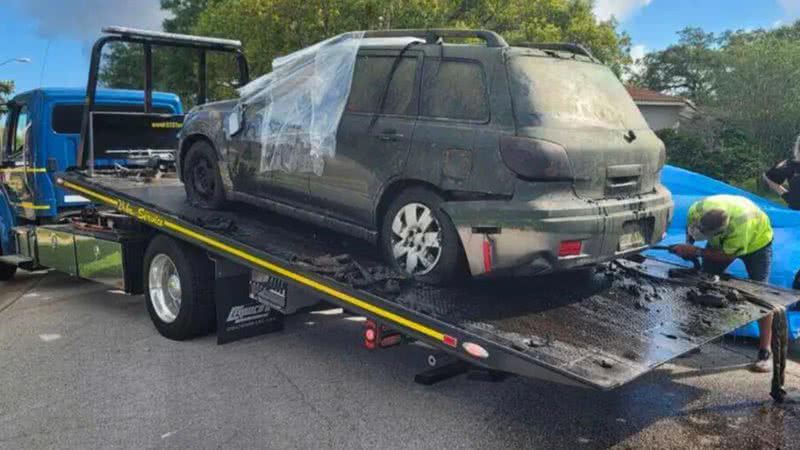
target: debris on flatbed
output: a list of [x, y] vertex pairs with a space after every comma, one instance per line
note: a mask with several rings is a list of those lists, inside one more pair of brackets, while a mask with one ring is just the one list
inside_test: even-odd
[[329, 275], [338, 281], [346, 283], [355, 288], [362, 289], [370, 286], [383, 294], [395, 295], [401, 293], [401, 282], [410, 281], [408, 275], [392, 270], [384, 266], [365, 267], [356, 261], [348, 254], [342, 254], [334, 256], [327, 254], [322, 256], [312, 257], [295, 256], [293, 263], [305, 269], [316, 273]]

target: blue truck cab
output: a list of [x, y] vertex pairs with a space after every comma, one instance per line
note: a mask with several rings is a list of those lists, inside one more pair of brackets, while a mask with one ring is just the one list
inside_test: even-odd
[[[43, 88], [20, 93], [8, 103], [8, 111], [0, 124], [2, 132], [0, 180], [5, 188], [0, 194], [0, 241], [4, 254], [11, 252], [10, 228], [20, 223], [54, 223], [66, 214], [77, 211], [89, 202], [86, 198], [65, 191], [55, 184], [54, 173], [76, 166], [86, 91], [82, 88]], [[94, 111], [112, 111], [116, 114], [141, 113], [144, 100], [143, 91], [107, 89], [98, 89], [96, 95]], [[182, 115], [182, 103], [177, 95], [166, 93], [154, 92], [152, 96], [153, 112], [173, 116]], [[106, 157], [97, 159], [96, 165], [112, 165], [125, 161]]]

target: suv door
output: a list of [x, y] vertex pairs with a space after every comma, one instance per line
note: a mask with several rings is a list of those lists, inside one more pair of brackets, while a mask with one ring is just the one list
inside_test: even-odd
[[406, 51], [364, 50], [359, 53], [355, 66], [350, 96], [338, 129], [336, 154], [333, 158], [325, 157], [322, 176], [310, 175], [310, 192], [313, 206], [343, 219], [370, 228], [374, 227], [374, 208], [384, 185], [402, 174], [410, 146], [418, 108], [418, 89], [421, 72], [422, 53], [417, 51]]
[[497, 160], [497, 131], [490, 128], [490, 107], [486, 77], [482, 64], [473, 60], [457, 58], [440, 58], [436, 56], [426, 55], [423, 71], [419, 119], [415, 128], [411, 153], [406, 166], [406, 178], [426, 180], [443, 190], [481, 192], [488, 193], [505, 188], [495, 175]]

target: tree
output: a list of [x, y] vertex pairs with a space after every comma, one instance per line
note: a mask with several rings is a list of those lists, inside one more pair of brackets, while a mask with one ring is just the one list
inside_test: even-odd
[[[171, 12], [172, 16], [164, 21], [164, 31], [215, 36], [242, 40], [251, 65], [251, 74], [260, 75], [269, 71], [273, 59], [342, 32], [355, 30], [389, 28], [462, 27], [492, 29], [504, 35], [510, 43], [563, 41], [583, 44], [618, 73], [630, 62], [629, 54], [630, 40], [625, 34], [617, 33], [615, 21], [599, 22], [592, 13], [593, 0], [161, 0], [162, 8]], [[197, 81], [196, 59], [189, 55], [165, 51], [165, 56], [154, 55], [157, 84], [181, 95], [185, 104], [192, 105]], [[108, 85], [141, 89], [141, 50], [117, 45], [112, 51], [103, 67], [101, 80]], [[235, 66], [225, 57], [214, 57], [209, 60], [209, 89], [211, 98], [233, 94], [231, 83]]]
[[718, 47], [725, 38], [720, 39], [712, 33], [706, 33], [700, 28], [686, 28], [679, 32], [679, 42], [668, 47], [664, 50], [650, 53], [643, 58], [642, 63], [644, 69], [639, 75], [634, 75], [631, 81], [635, 84], [657, 91], [685, 97], [699, 104], [707, 104], [714, 95], [714, 83], [721, 67], [720, 54]]
[[[7, 109], [6, 104], [10, 96], [14, 90], [14, 82], [10, 80], [0, 80], [0, 114], [6, 113]], [[0, 127], [4, 124], [0, 123]]]
[[716, 97], [710, 108], [711, 113], [745, 133], [767, 153], [763, 155], [764, 164], [769, 164], [789, 156], [790, 149], [800, 131], [800, 42], [797, 37], [785, 32], [776, 33], [760, 32], [753, 36], [739, 36], [732, 39], [720, 53], [723, 69], [717, 77], [715, 87]]

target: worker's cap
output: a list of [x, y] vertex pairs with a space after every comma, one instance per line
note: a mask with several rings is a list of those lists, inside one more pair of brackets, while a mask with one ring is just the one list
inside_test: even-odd
[[703, 213], [698, 223], [693, 224], [689, 230], [690, 235], [696, 240], [706, 240], [722, 232], [728, 227], [729, 221], [729, 216], [724, 210], [718, 209], [711, 209]]

